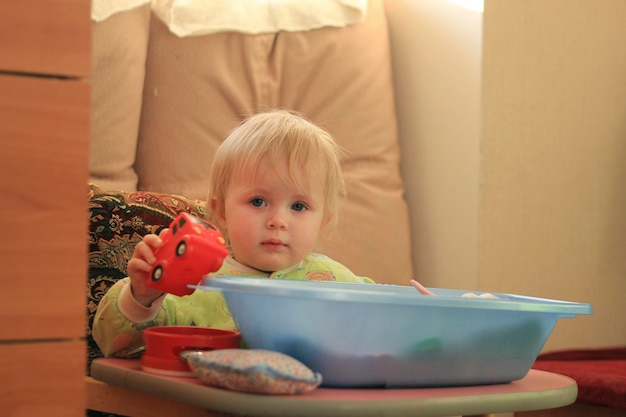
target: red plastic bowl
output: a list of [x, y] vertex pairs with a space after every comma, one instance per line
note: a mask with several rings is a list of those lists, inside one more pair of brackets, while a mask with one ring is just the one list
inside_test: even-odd
[[194, 376], [186, 361], [180, 358], [180, 353], [187, 351], [204, 351], [220, 349], [239, 348], [241, 343], [241, 335], [237, 331], [203, 327], [189, 326], [159, 326], [146, 329], [143, 334], [145, 350], [141, 360], [142, 368], [148, 372], [170, 375], [183, 376]]

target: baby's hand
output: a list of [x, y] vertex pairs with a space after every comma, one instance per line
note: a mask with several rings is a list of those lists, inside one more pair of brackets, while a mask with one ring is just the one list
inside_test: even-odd
[[147, 307], [151, 305], [153, 301], [162, 295], [162, 292], [147, 285], [147, 281], [153, 265], [157, 261], [153, 252], [162, 245], [162, 241], [160, 237], [155, 234], [147, 234], [136, 246], [132, 257], [128, 263], [128, 274], [130, 278], [132, 294], [135, 299], [141, 304]]

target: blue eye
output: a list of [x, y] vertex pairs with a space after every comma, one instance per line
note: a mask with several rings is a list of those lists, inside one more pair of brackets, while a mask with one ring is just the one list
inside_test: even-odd
[[257, 207], [261, 207], [265, 205], [265, 201], [261, 198], [255, 198], [250, 201], [250, 202], [253, 206]]
[[303, 211], [307, 209], [306, 205], [300, 202], [299, 202], [292, 204], [292, 209], [295, 211]]

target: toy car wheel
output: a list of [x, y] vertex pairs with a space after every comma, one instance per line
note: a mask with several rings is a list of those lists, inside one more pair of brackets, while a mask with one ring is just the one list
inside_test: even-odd
[[176, 256], [180, 257], [181, 256], [185, 253], [186, 249], [186, 243], [185, 241], [181, 241], [178, 245], [176, 249]]
[[159, 265], [155, 267], [152, 273], [152, 281], [156, 282], [159, 281], [163, 274], [163, 269], [161, 265]]

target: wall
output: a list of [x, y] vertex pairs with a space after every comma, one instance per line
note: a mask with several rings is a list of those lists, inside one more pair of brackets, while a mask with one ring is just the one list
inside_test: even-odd
[[484, 17], [480, 214], [480, 288], [592, 303], [595, 315], [559, 321], [547, 349], [563, 346], [596, 346], [626, 344], [626, 164], [626, 2], [619, 0], [593, 0], [508, 1], [486, 0]]
[[401, 167], [406, 184], [412, 226], [413, 257], [415, 276], [429, 286], [445, 288], [476, 288], [478, 284], [478, 194], [480, 135], [480, 97], [482, 38], [482, 14], [442, 0], [385, 0], [389, 21], [402, 154]]
[[512, 293], [592, 303], [594, 315], [560, 320], [544, 349], [626, 345], [626, 201], [626, 49], [626, 3], [621, 0], [506, 0], [485, 0], [483, 15], [440, 0], [388, 0], [403, 156], [403, 173], [412, 187], [407, 194], [413, 222], [414, 260], [418, 277], [427, 285]]

